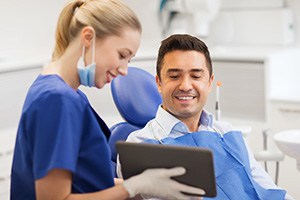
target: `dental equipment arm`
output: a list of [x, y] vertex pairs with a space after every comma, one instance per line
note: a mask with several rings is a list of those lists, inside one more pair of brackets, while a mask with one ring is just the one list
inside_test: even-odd
[[220, 107], [219, 98], [220, 86], [223, 84], [219, 81], [217, 82], [216, 93], [216, 107], [215, 105], [216, 116], [215, 116], [218, 121], [221, 119], [221, 111]]

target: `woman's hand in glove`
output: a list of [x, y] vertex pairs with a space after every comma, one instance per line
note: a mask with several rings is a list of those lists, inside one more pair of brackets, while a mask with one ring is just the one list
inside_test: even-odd
[[194, 194], [199, 196], [200, 195], [204, 195], [205, 191], [199, 188], [197, 188], [180, 183], [175, 180], [171, 178], [185, 174], [186, 170], [182, 167], [174, 167], [176, 168], [166, 169], [165, 168], [159, 169], [148, 169], [138, 175], [132, 177], [124, 181], [123, 185], [128, 192], [131, 198], [138, 194], [165, 199], [176, 200], [187, 200], [191, 198], [191, 195], [183, 194], [184, 193]]

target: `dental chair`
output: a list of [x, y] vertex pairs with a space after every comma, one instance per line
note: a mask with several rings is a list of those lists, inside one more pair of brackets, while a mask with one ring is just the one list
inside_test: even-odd
[[112, 162], [112, 166], [116, 177], [115, 167], [117, 158], [117, 153], [115, 147], [115, 143], [118, 141], [125, 141], [130, 133], [136, 130], [143, 128], [146, 124], [149, 121], [155, 117], [158, 107], [162, 102], [161, 96], [157, 89], [155, 78], [152, 74], [140, 68], [134, 67], [128, 67], [128, 72], [127, 76], [119, 76], [112, 81], [111, 86], [111, 91], [114, 102], [120, 114], [125, 121], [114, 125], [110, 128], [111, 134], [109, 141], [109, 145], [111, 149], [112, 156], [111, 158]]

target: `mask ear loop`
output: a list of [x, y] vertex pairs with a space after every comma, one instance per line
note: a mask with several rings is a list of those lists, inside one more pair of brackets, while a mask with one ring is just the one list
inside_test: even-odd
[[82, 58], [83, 66], [85, 66], [85, 57], [84, 59], [85, 55], [85, 46], [83, 44], [82, 51]]
[[95, 62], [95, 44], [96, 36], [95, 31], [93, 31], [94, 35], [92, 43], [92, 58], [94, 64]]

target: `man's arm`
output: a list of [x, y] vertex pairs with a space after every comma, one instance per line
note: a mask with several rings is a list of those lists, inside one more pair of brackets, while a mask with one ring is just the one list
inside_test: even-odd
[[[139, 134], [141, 130], [136, 130], [138, 131], [135, 131], [129, 134], [128, 139], [127, 137], [126, 142], [134, 142], [139, 143], [143, 141], [137, 137], [134, 136]], [[119, 155], [117, 155], [117, 160], [116, 171], [118, 178], [123, 178], [121, 170], [121, 166], [119, 160]]]

